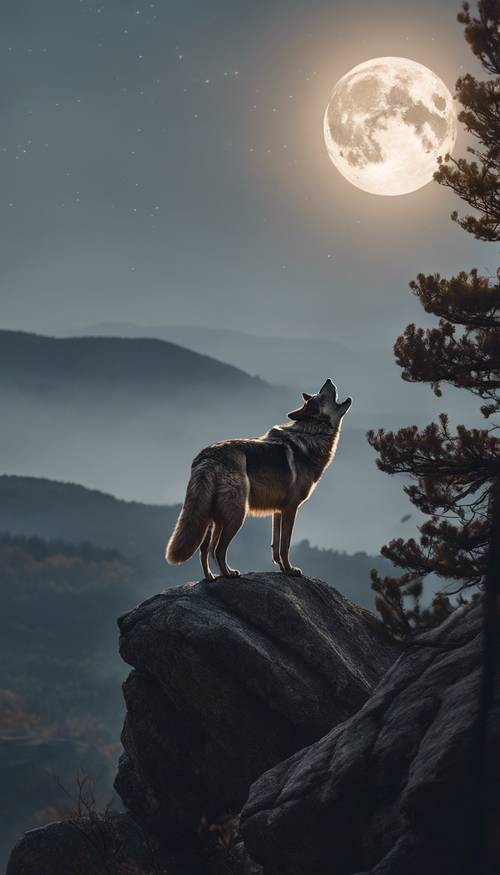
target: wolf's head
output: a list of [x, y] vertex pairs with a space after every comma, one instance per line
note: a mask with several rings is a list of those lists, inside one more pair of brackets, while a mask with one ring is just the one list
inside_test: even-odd
[[348, 397], [342, 402], [337, 402], [337, 391], [336, 387], [330, 379], [327, 380], [317, 394], [313, 395], [305, 392], [302, 395], [304, 402], [303, 406], [288, 413], [288, 417], [293, 420], [326, 420], [327, 418], [333, 428], [338, 426], [349, 409], [352, 403], [352, 398]]

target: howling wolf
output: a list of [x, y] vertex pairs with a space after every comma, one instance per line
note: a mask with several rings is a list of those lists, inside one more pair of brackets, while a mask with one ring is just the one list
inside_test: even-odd
[[352, 403], [351, 397], [337, 404], [337, 389], [329, 378], [317, 394], [303, 393], [304, 405], [288, 414], [291, 423], [275, 426], [260, 438], [230, 440], [214, 444], [201, 451], [194, 460], [184, 504], [166, 550], [166, 560], [174, 565], [186, 562], [198, 548], [205, 579], [214, 580], [209, 561], [209, 551], [215, 557], [222, 576], [237, 577], [240, 572], [229, 567], [226, 559], [228, 546], [241, 527], [248, 512], [253, 516], [272, 515], [272, 558], [285, 574], [300, 575], [301, 571], [290, 564], [289, 553], [292, 531], [298, 508], [309, 498], [325, 469], [333, 459], [339, 439], [342, 420]]

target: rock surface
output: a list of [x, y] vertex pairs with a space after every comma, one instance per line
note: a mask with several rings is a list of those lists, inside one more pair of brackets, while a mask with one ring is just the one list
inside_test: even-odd
[[115, 786], [127, 808], [144, 827], [178, 847], [193, 840], [203, 817], [211, 824], [229, 811], [238, 812], [247, 798], [249, 786], [262, 772], [317, 739], [358, 710], [399, 653], [388, 640], [382, 626], [369, 612], [354, 605], [319, 580], [268, 573], [187, 585], [153, 597], [120, 619], [120, 654], [134, 669], [124, 685], [127, 713], [122, 737], [124, 749]]
[[475, 774], [479, 744], [477, 736], [482, 657], [482, 622], [481, 605], [458, 609], [442, 626], [418, 637], [398, 659], [361, 711], [318, 741], [267, 772], [254, 783], [241, 816], [240, 829], [251, 856], [271, 875], [418, 875], [449, 875], [477, 871], [477, 860], [466, 857], [474, 843], [471, 831], [478, 802]]

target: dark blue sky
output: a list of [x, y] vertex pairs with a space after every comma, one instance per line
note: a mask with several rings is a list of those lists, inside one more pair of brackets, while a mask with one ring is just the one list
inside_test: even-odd
[[76, 328], [104, 320], [221, 326], [268, 334], [323, 336], [367, 346], [387, 345], [408, 321], [422, 316], [406, 285], [418, 271], [447, 273], [474, 266], [496, 269], [496, 248], [475, 242], [448, 219], [456, 199], [435, 184], [400, 198], [381, 198], [358, 191], [338, 174], [325, 153], [321, 121], [331, 88], [342, 74], [365, 59], [382, 55], [405, 55], [432, 68], [450, 88], [463, 70], [477, 70], [456, 20], [456, 2], [372, 2], [308, 0], [176, 0], [149, 2], [122, 0], [18, 0], [3, 5], [0, 50], [2, 125], [0, 137], [1, 326], [48, 332]]

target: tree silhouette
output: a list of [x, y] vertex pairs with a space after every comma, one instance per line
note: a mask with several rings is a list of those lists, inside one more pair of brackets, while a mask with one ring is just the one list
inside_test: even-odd
[[[376, 607], [395, 635], [405, 639], [418, 627], [439, 623], [454, 609], [449, 596], [458, 594], [458, 604], [464, 600], [463, 591], [485, 584], [493, 538], [500, 538], [491, 521], [499, 516], [495, 509], [500, 479], [500, 439], [495, 414], [500, 414], [500, 285], [498, 275], [493, 281], [473, 270], [446, 279], [438, 275], [420, 275], [409, 285], [426, 312], [439, 318], [438, 327], [423, 329], [410, 324], [395, 343], [395, 356], [405, 381], [428, 383], [438, 397], [443, 383], [471, 392], [482, 402], [479, 407], [486, 421], [484, 428], [450, 427], [446, 414], [424, 428], [407, 427], [395, 432], [368, 432], [368, 440], [378, 454], [377, 467], [390, 474], [403, 473], [413, 482], [404, 488], [414, 505], [429, 517], [420, 528], [420, 541], [397, 538], [381, 549], [383, 555], [404, 571], [400, 577], [383, 577], [372, 571], [372, 586], [376, 594]], [[463, 107], [458, 118], [477, 142], [468, 148], [470, 158], [454, 159], [447, 155], [434, 175], [438, 183], [450, 188], [476, 212], [463, 217], [454, 211], [451, 217], [476, 238], [487, 241], [500, 241], [500, 0], [479, 0], [477, 17], [472, 17], [467, 3], [457, 19], [465, 25], [465, 38], [485, 69], [495, 77], [480, 82], [467, 73], [456, 84], [457, 96]], [[422, 581], [432, 573], [453, 586], [435, 597], [432, 608], [421, 609]]]

